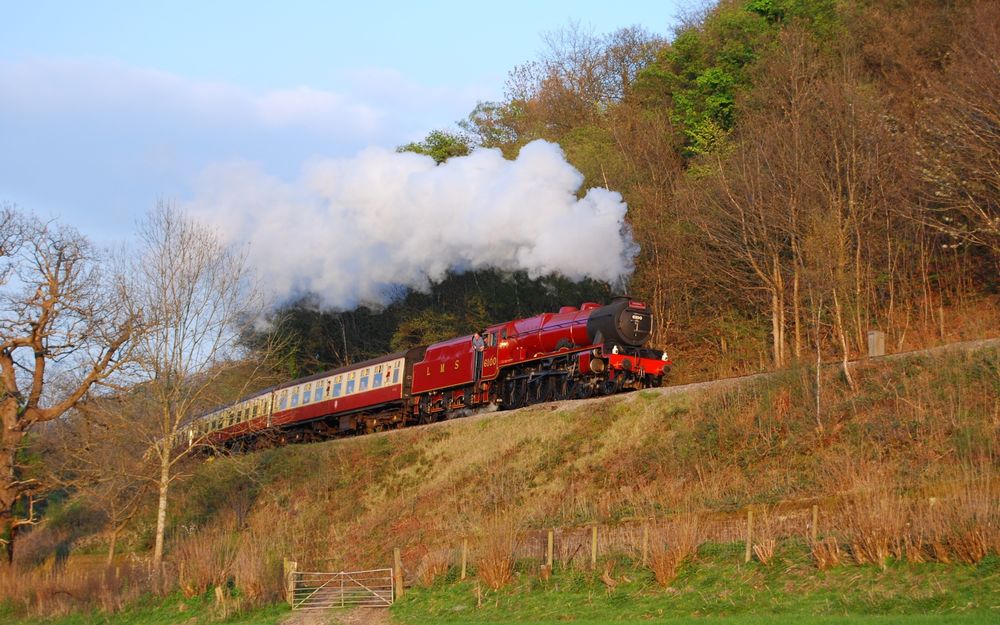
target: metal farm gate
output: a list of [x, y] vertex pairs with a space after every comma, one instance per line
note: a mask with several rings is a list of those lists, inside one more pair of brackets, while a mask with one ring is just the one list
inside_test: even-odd
[[374, 569], [376, 570], [331, 573], [327, 572], [292, 572], [290, 582], [292, 610], [323, 609], [339, 607], [387, 607], [392, 605], [394, 597], [393, 569]]

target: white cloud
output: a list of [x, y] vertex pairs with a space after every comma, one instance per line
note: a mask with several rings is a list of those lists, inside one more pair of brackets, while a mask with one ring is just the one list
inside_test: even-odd
[[299, 126], [352, 136], [365, 137], [378, 132], [377, 121], [380, 115], [369, 106], [344, 94], [302, 86], [259, 93], [224, 83], [195, 80], [152, 69], [135, 67], [108, 60], [35, 59], [18, 63], [0, 64], [0, 92], [6, 94], [0, 108], [11, 114], [29, 115], [67, 113], [74, 115], [125, 113], [125, 121], [164, 115], [181, 124], [186, 121], [194, 125], [210, 121], [232, 127]]
[[140, 214], [158, 198], [190, 197], [194, 180], [212, 163], [241, 159], [260, 163], [265, 170], [287, 177], [295, 174], [303, 162], [318, 155], [334, 156], [355, 153], [371, 145], [393, 147], [421, 137], [466, 115], [476, 104], [474, 89], [429, 87], [403, 79], [389, 69], [345, 75], [334, 89], [303, 85], [254, 91], [231, 83], [196, 79], [107, 59], [35, 58], [0, 62], [0, 200], [16, 202], [81, 226], [91, 233], [99, 229], [111, 236], [124, 236], [134, 221], [121, 216]]
[[275, 91], [263, 95], [256, 100], [256, 108], [262, 120], [275, 125], [284, 126], [298, 125], [312, 127], [325, 127], [346, 121], [365, 134], [376, 132], [381, 116], [370, 107], [359, 103], [352, 103], [342, 95], [306, 87], [299, 87], [294, 89]]

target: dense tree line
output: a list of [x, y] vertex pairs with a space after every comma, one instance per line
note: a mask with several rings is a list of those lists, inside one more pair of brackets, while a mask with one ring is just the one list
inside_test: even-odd
[[[653, 302], [658, 310], [657, 341], [698, 357], [713, 373], [783, 364], [817, 354], [846, 358], [862, 350], [869, 329], [883, 329], [897, 348], [930, 327], [938, 331], [944, 311], [997, 291], [1000, 178], [998, 172], [1000, 10], [990, 2], [803, 2], [795, 0], [723, 1], [679, 27], [671, 43], [636, 26], [601, 36], [574, 25], [546, 37], [547, 52], [511, 72], [504, 100], [479, 104], [457, 133], [435, 132], [424, 143], [401, 147], [445, 158], [460, 138], [473, 148], [498, 147], [508, 156], [538, 137], [559, 143], [590, 186], [605, 186], [622, 192], [629, 206], [629, 220], [642, 250], [629, 288], [633, 295]], [[468, 332], [474, 293], [460, 290], [451, 297], [414, 297], [388, 329], [421, 326]], [[486, 299], [488, 318], [500, 319], [497, 301], [512, 294], [507, 289]], [[477, 278], [458, 275], [456, 285]]]
[[[541, 138], [559, 143], [590, 186], [604, 186], [622, 192], [629, 206], [629, 220], [642, 251], [628, 290], [657, 306], [657, 342], [692, 355], [714, 373], [783, 365], [817, 351], [846, 358], [862, 349], [868, 329], [883, 329], [898, 347], [921, 330], [939, 323], [944, 309], [997, 289], [1000, 182], [998, 178], [998, 9], [989, 2], [838, 3], [791, 0], [724, 1], [683, 23], [670, 42], [637, 26], [600, 36], [575, 24], [545, 37], [546, 52], [511, 71], [503, 100], [480, 103], [456, 131], [434, 131], [423, 141], [399, 147], [443, 160], [481, 148], [499, 148], [510, 158], [527, 142]], [[287, 359], [290, 373], [307, 372], [470, 330], [479, 325], [609, 295], [609, 288], [594, 284], [575, 286], [553, 277], [538, 281], [486, 271], [452, 276], [425, 293], [406, 293], [388, 308], [336, 312], [318, 311], [309, 298], [288, 304], [279, 317], [294, 346]]]

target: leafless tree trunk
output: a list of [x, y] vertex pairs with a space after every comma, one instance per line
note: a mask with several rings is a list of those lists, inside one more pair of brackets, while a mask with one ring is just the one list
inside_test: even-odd
[[[38, 485], [22, 477], [17, 455], [33, 425], [58, 419], [85, 397], [94, 385], [103, 383], [126, 363], [140, 316], [128, 306], [122, 281], [101, 271], [101, 259], [86, 239], [73, 229], [42, 221], [8, 207], [0, 212], [0, 297], [3, 301], [0, 317], [0, 520], [0, 530], [7, 547], [7, 561], [13, 559], [14, 539], [20, 526], [35, 523], [32, 504], [27, 517], [17, 518], [13, 509], [23, 497], [33, 504]], [[59, 385], [48, 384], [57, 377]]]
[[163, 556], [170, 487], [177, 476], [174, 468], [194, 449], [179, 437], [181, 430], [205, 405], [225, 371], [234, 364], [239, 351], [239, 333], [261, 313], [261, 299], [253, 284], [244, 253], [224, 246], [214, 232], [183, 214], [170, 204], [160, 202], [149, 214], [140, 229], [139, 261], [133, 277], [132, 293], [150, 317], [150, 329], [137, 344], [136, 357], [147, 377], [144, 387], [157, 417], [152, 430], [147, 433], [147, 443], [158, 468], [155, 479], [158, 498], [153, 567], [159, 571]]

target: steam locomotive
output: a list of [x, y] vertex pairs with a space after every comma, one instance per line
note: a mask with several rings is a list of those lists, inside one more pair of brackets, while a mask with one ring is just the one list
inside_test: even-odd
[[512, 409], [547, 401], [604, 395], [661, 385], [671, 363], [665, 352], [644, 347], [651, 337], [652, 313], [647, 304], [620, 296], [607, 305], [588, 302], [578, 307], [563, 307], [559, 311], [488, 326], [479, 336], [469, 335], [399, 352], [284, 383], [200, 416], [190, 422], [182, 432], [182, 444], [233, 447], [253, 447], [267, 444], [307, 441], [427, 423], [465, 415], [484, 408]]

